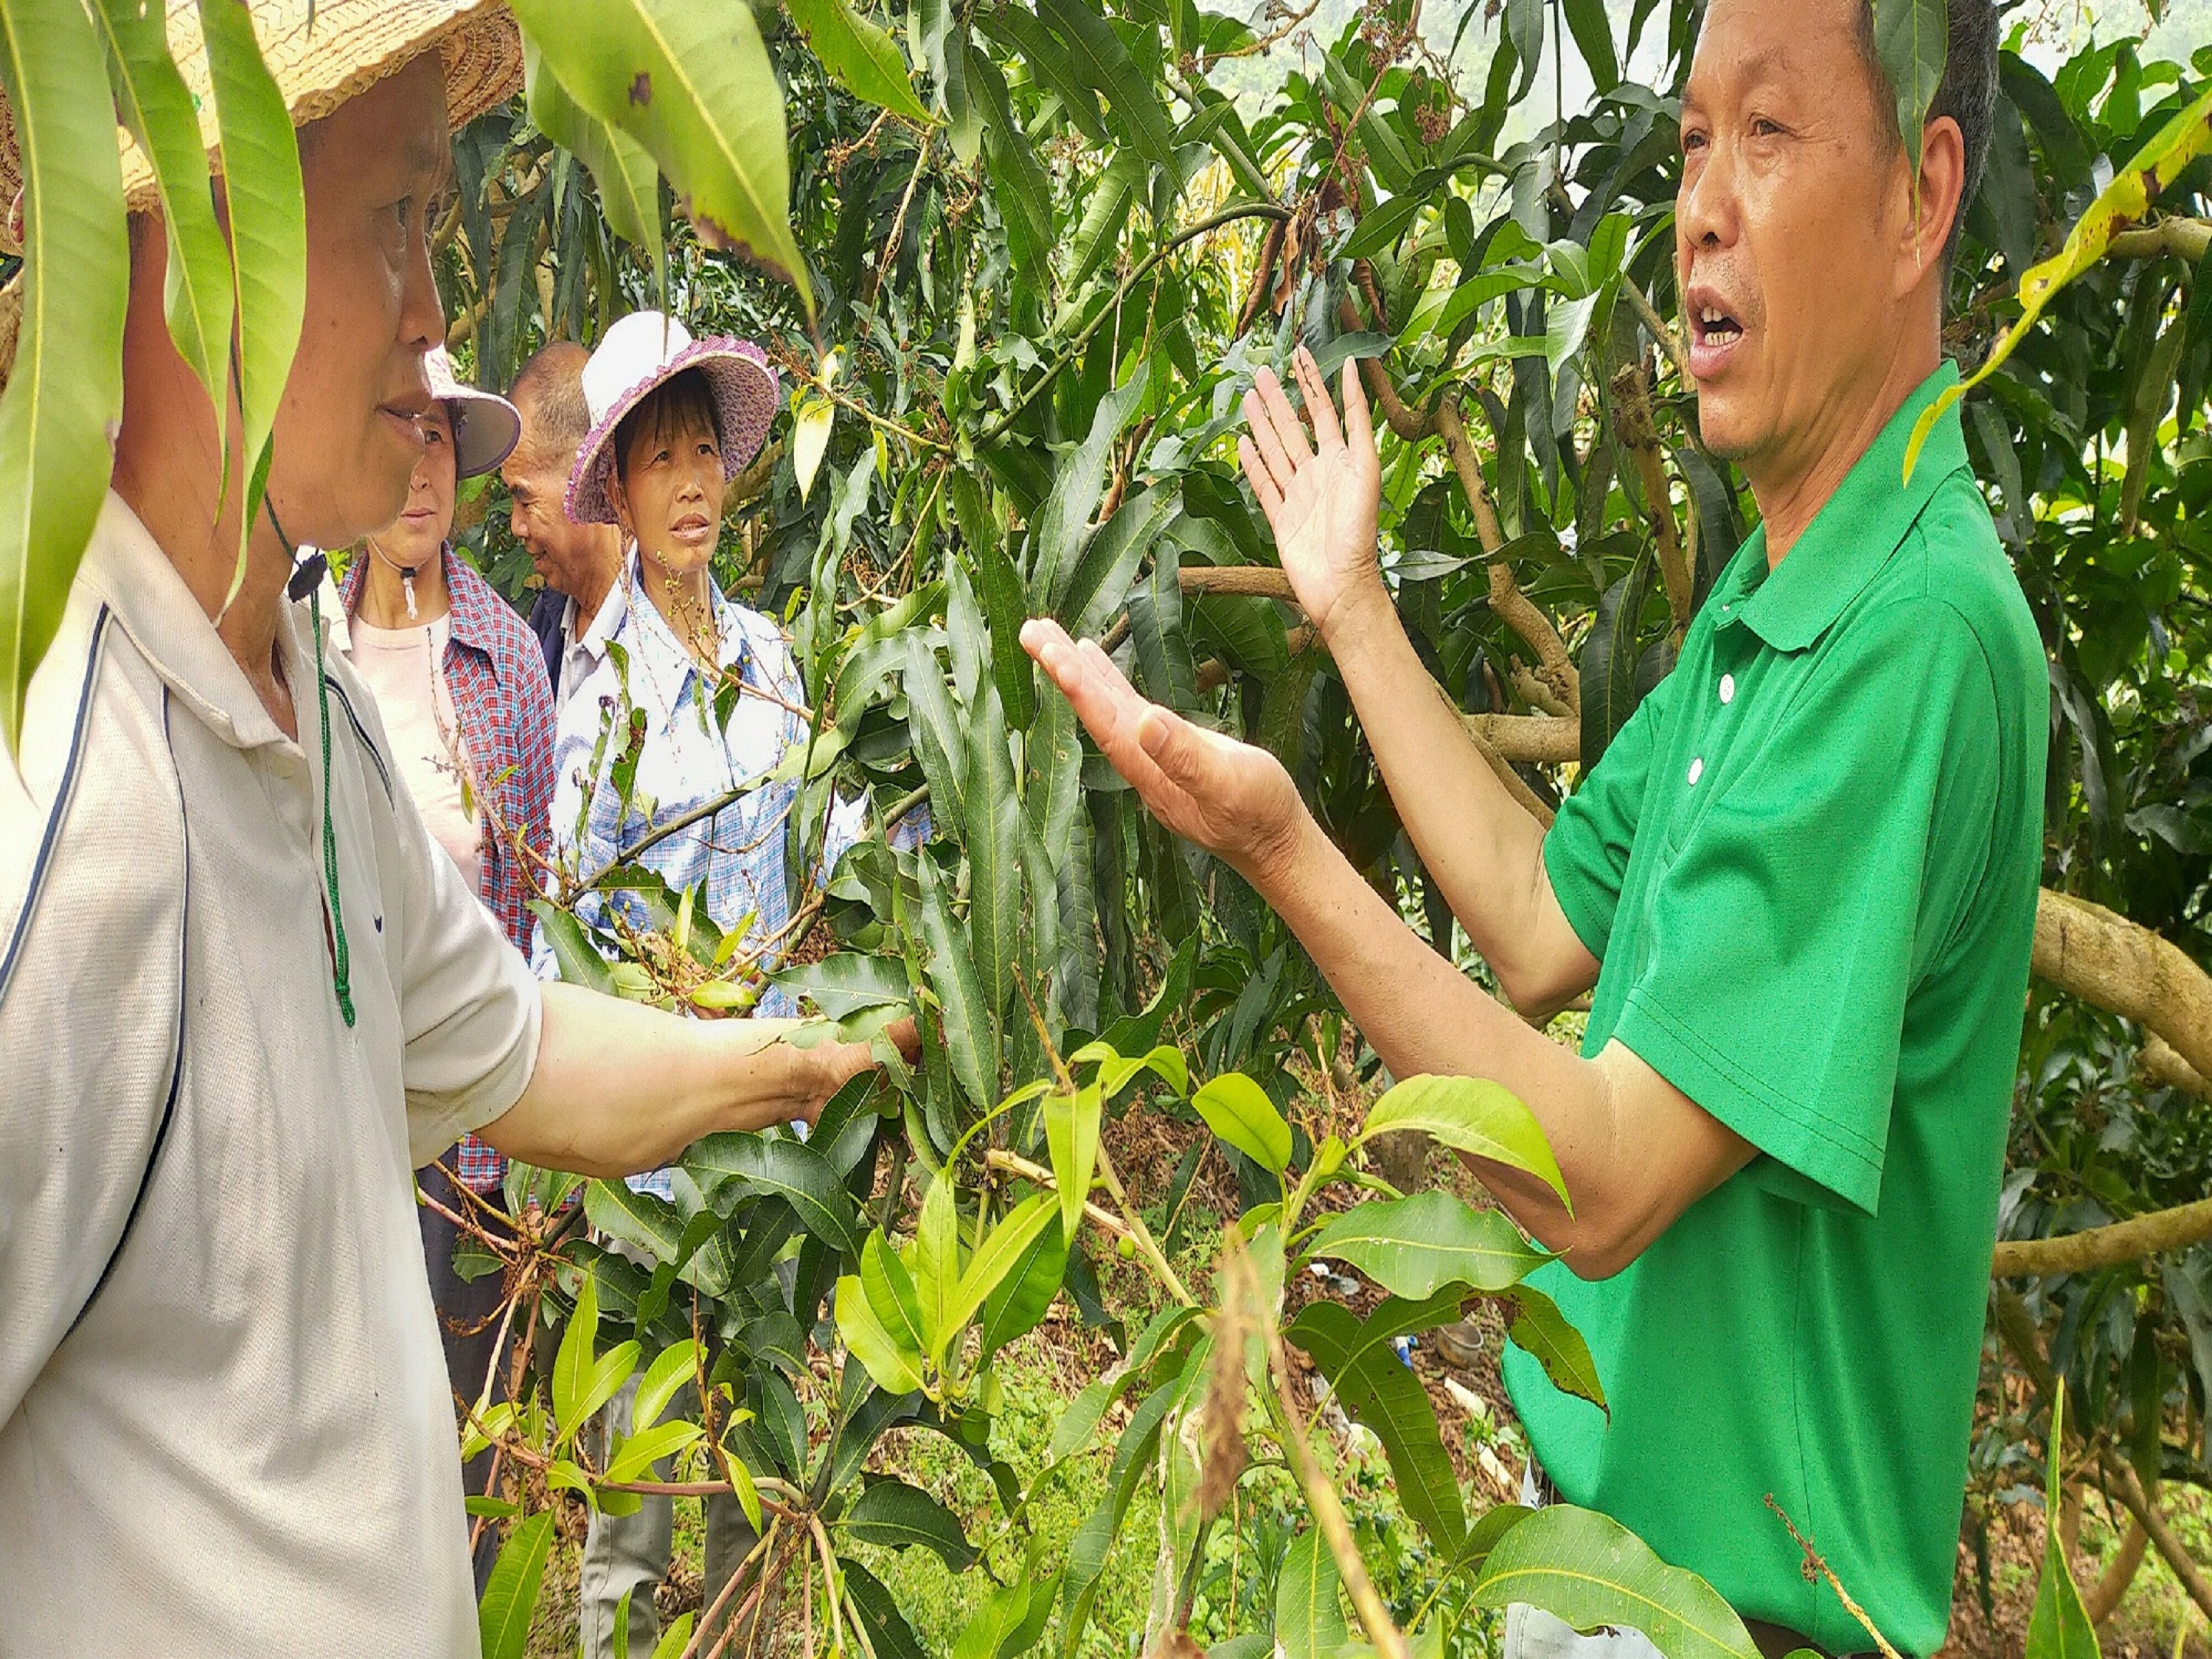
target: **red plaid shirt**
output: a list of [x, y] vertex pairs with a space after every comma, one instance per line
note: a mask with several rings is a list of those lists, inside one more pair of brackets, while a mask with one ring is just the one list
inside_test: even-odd
[[[554, 708], [540, 643], [520, 617], [476, 570], [448, 547], [442, 558], [451, 619], [442, 667], [465, 745], [471, 791], [483, 823], [480, 896], [519, 950], [529, 954], [533, 920], [526, 903], [537, 892], [533, 860], [517, 849], [522, 842], [539, 859], [550, 855], [548, 812], [553, 785]], [[503, 1182], [507, 1162], [486, 1143], [471, 1134], [460, 1142], [453, 1171], [463, 1183], [480, 1193]], [[368, 561], [357, 558], [348, 573], [341, 593], [349, 617], [356, 608]]]

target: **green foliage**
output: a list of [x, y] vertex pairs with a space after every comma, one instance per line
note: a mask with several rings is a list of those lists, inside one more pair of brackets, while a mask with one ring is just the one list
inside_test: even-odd
[[108, 433], [120, 418], [122, 401], [119, 343], [129, 277], [121, 179], [112, 135], [102, 50], [88, 12], [66, 0], [12, 0], [0, 10], [0, 71], [12, 110], [25, 185], [22, 311], [13, 369], [0, 398], [0, 738], [17, 754], [29, 679], [59, 627], [70, 581], [99, 511], [108, 469]]

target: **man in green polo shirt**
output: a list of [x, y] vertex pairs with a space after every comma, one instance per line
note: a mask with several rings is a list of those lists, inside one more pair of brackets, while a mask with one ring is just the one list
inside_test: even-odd
[[[1431, 952], [1325, 838], [1275, 760], [1142, 702], [1096, 646], [1033, 622], [1024, 639], [1154, 813], [1236, 866], [1290, 922], [1393, 1073], [1459, 1073], [1498, 1079], [1526, 1100], [1552, 1139], [1577, 1209], [1515, 1171], [1477, 1166], [1508, 1210], [1563, 1259], [1543, 1281], [1590, 1340], [1611, 1414], [1562, 1395], [1517, 1353], [1506, 1376], [1540, 1466], [1566, 1499], [1608, 1512], [1726, 1595], [1769, 1652], [1873, 1647], [1765, 1507], [1771, 1493], [1901, 1652], [1930, 1654], [1944, 1636], [2037, 888], [2047, 693], [2039, 640], [1970, 471], [1956, 410], [1939, 419], [1908, 478], [1903, 457], [1913, 422], [1957, 373], [1940, 353], [1944, 279], [1958, 221], [1978, 178], [1994, 91], [1996, 19], [1986, 0], [1950, 0], [1949, 58], [1913, 176], [1862, 0], [1712, 0], [1683, 100], [1676, 260], [1704, 440], [1744, 471], [1763, 518], [1689, 628], [1679, 660], [1543, 833], [1498, 784], [1413, 652], [1375, 563], [1378, 464], [1364, 397], [1348, 368], [1341, 428], [1310, 357], [1297, 363], [1314, 442], [1269, 374], [1249, 399], [1242, 458], [1301, 602], [1333, 654], [1421, 858], [1517, 1008], [1538, 1015], [1595, 986], [1583, 1058], [1547, 1041]], [[1637, 1636], [1582, 1638], [1524, 1608], [1508, 1621], [1509, 1655], [1650, 1652]]]

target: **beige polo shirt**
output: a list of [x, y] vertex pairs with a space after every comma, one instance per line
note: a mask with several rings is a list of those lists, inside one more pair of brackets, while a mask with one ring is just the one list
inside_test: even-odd
[[287, 607], [278, 636], [302, 742], [285, 738], [136, 515], [110, 495], [53, 646], [32, 684], [20, 770], [0, 762], [0, 1656], [472, 1656], [477, 1648], [453, 1410], [421, 1249], [410, 1171], [518, 1099], [534, 1066], [541, 1017], [537, 982], [422, 825], [358, 677], [329, 653], [331, 799], [356, 1025], [340, 1018], [325, 942], [319, 731], [307, 605]]

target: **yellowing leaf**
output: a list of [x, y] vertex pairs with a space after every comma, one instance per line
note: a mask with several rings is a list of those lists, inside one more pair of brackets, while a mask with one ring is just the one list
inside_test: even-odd
[[796, 415], [792, 447], [793, 465], [802, 501], [805, 500], [826, 452], [834, 426], [835, 405], [826, 398], [813, 396], [804, 400]]
[[1916, 422], [1902, 463], [1904, 477], [1909, 482], [1922, 447], [1941, 416], [2000, 368], [2057, 293], [2106, 254], [2116, 235], [2144, 216], [2163, 187], [2212, 142], [2212, 89], [2207, 91], [2177, 115], [2146, 144], [2081, 216], [2058, 254], [2024, 272], [2018, 285], [2022, 313], [1999, 339], [1981, 367], [1972, 375], [1938, 396]]

